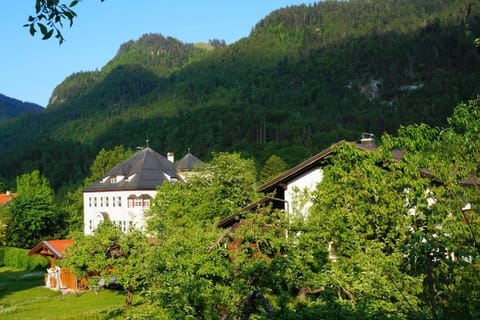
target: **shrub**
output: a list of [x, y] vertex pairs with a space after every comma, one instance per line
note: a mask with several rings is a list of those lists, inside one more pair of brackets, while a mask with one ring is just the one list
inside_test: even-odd
[[47, 268], [49, 264], [47, 260], [43, 257], [39, 256], [32, 256], [28, 255], [28, 250], [10, 247], [0, 247], [0, 266], [5, 266], [27, 270], [33, 270]]

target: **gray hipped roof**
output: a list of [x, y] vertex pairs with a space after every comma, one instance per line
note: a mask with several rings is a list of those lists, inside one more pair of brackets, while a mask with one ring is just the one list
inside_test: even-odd
[[[176, 172], [174, 164], [170, 161], [153, 150], [147, 147], [134, 155], [130, 158], [123, 162], [118, 164], [105, 174], [101, 180], [93, 183], [84, 189], [84, 192], [103, 191], [132, 190], [154, 190], [165, 181], [169, 181], [170, 179], [177, 180], [179, 179]], [[117, 181], [119, 176], [123, 176], [125, 178], [118, 182], [111, 181], [108, 177], [117, 177]]]
[[206, 165], [199, 159], [193, 155], [189, 152], [187, 154], [176, 163], [176, 167], [177, 171], [186, 171], [193, 170], [195, 166], [196, 167], [202, 167]]

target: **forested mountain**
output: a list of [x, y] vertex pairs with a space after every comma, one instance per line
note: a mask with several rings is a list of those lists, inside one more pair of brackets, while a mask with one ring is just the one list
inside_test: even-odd
[[25, 102], [0, 94], [0, 121], [10, 119], [19, 115], [30, 112], [39, 112], [45, 109], [39, 105], [33, 103]]
[[208, 44], [188, 44], [172, 38], [156, 34], [149, 34], [121, 45], [115, 57], [99, 71], [75, 73], [64, 80], [54, 91], [46, 111], [18, 118], [0, 124], [0, 178], [11, 179], [23, 172], [39, 169], [48, 177], [54, 188], [76, 184], [83, 180], [94, 157], [101, 148], [112, 148], [117, 145], [135, 148], [149, 138], [151, 147], [161, 153], [172, 151], [183, 155], [189, 147], [195, 155], [207, 161], [212, 151], [240, 151], [261, 164], [272, 154], [277, 154], [291, 166], [339, 139], [357, 139], [363, 131], [373, 133], [394, 132], [399, 126], [422, 122], [442, 126], [458, 102], [474, 97], [480, 92], [480, 53], [473, 43], [480, 33], [480, 4], [470, 0], [450, 0], [358, 1], [343, 2], [328, 1], [306, 6], [296, 6], [277, 10], [258, 22], [248, 37], [228, 46], [223, 41], [213, 40]]

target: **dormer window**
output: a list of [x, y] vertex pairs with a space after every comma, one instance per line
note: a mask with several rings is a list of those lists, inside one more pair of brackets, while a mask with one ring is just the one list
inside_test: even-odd
[[166, 180], [174, 182], [178, 180], [177, 177], [168, 175], [167, 173], [164, 173], [164, 176], [168, 179]]
[[110, 182], [112, 184], [118, 183], [117, 182], [117, 178], [118, 177], [115, 176], [111, 177]]

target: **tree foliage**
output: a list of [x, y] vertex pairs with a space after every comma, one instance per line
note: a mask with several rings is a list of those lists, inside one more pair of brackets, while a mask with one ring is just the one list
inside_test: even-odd
[[243, 159], [239, 154], [217, 153], [206, 168], [200, 168], [187, 178], [185, 182], [162, 185], [158, 190], [151, 216], [148, 221], [149, 227], [152, 231], [161, 232], [164, 228], [164, 224], [169, 219], [181, 221], [188, 221], [201, 224], [205, 223], [210, 224], [230, 214], [248, 204], [255, 198], [255, 168], [253, 160]]
[[29, 28], [29, 32], [33, 37], [38, 29], [43, 36], [41, 40], [47, 40], [51, 38], [54, 33], [56, 37], [61, 45], [65, 39], [61, 31], [65, 22], [68, 22], [70, 27], [71, 27], [77, 15], [73, 8], [81, 1], [77, 0], [73, 0], [68, 5], [58, 0], [36, 0], [35, 5], [35, 15], [28, 18], [28, 23], [23, 26]]
[[1, 210], [2, 218], [1, 216], [2, 223], [6, 225], [4, 230], [5, 234], [4, 239], [6, 245], [21, 248], [31, 248], [41, 240], [61, 234], [63, 230], [63, 217], [59, 211], [54, 201], [53, 191], [50, 187], [48, 180], [36, 170], [29, 174], [25, 174], [17, 178], [17, 196], [12, 199], [8, 206]]
[[149, 274], [149, 268], [152, 263], [151, 256], [152, 246], [148, 243], [146, 235], [136, 229], [130, 229], [127, 233], [123, 233], [118, 227], [107, 221], [100, 224], [93, 235], [89, 235], [77, 234], [74, 244], [69, 248], [64, 260], [62, 260], [62, 266], [74, 271], [78, 277], [90, 277], [89, 285], [93, 288], [97, 288], [101, 285], [108, 286], [113, 280], [115, 285], [121, 285], [127, 292], [125, 303], [127, 307], [131, 305], [134, 292], [145, 287]]
[[103, 177], [107, 171], [111, 169], [117, 164], [122, 162], [132, 155], [133, 151], [125, 150], [123, 146], [117, 146], [111, 150], [107, 150], [103, 148], [100, 151], [97, 155], [90, 168], [90, 177], [85, 180], [84, 185], [86, 186], [91, 183]]
[[287, 169], [287, 165], [285, 161], [283, 159], [276, 155], [271, 155], [267, 160], [264, 165], [262, 170], [260, 173], [259, 178], [260, 182], [266, 182], [273, 178], [277, 175], [283, 172]]
[[206, 167], [194, 172], [184, 183], [164, 184], [159, 188], [151, 214], [147, 221], [149, 230], [159, 239], [158, 249], [153, 264], [156, 270], [154, 282], [158, 284], [149, 298], [149, 302], [166, 310], [171, 317], [185, 318], [189, 316], [211, 318], [232, 307], [232, 301], [238, 301], [240, 297], [232, 277], [226, 251], [213, 249], [221, 231], [215, 226], [219, 219], [232, 213], [254, 200], [255, 170], [253, 161], [240, 158], [239, 154], [218, 153]]
[[[424, 125], [414, 125], [400, 129], [397, 136], [384, 135], [379, 153], [360, 151], [352, 146], [345, 146], [335, 154], [332, 165], [326, 169], [325, 179], [319, 186], [314, 209], [309, 216], [309, 226], [317, 226], [316, 234], [321, 237], [324, 248], [330, 243], [335, 251], [335, 257], [325, 270], [329, 278], [327, 283], [344, 286], [351, 294], [350, 301], [356, 307], [362, 307], [369, 316], [384, 315], [421, 318], [425, 316], [430, 318], [451, 317], [460, 312], [467, 319], [477, 317], [479, 310], [476, 295], [472, 293], [478, 286], [479, 269], [474, 264], [479, 255], [477, 239], [480, 225], [477, 211], [469, 209], [478, 206], [478, 186], [474, 182], [478, 173], [478, 162], [474, 161], [477, 151], [470, 146], [477, 143], [478, 99], [465, 104], [458, 105], [453, 116], [449, 121], [452, 126], [444, 129], [434, 128]], [[404, 153], [400, 161], [392, 160], [392, 153], [402, 149]], [[470, 307], [457, 309], [461, 303], [458, 299], [461, 295]], [[375, 279], [372, 283], [368, 283], [369, 279]]]

